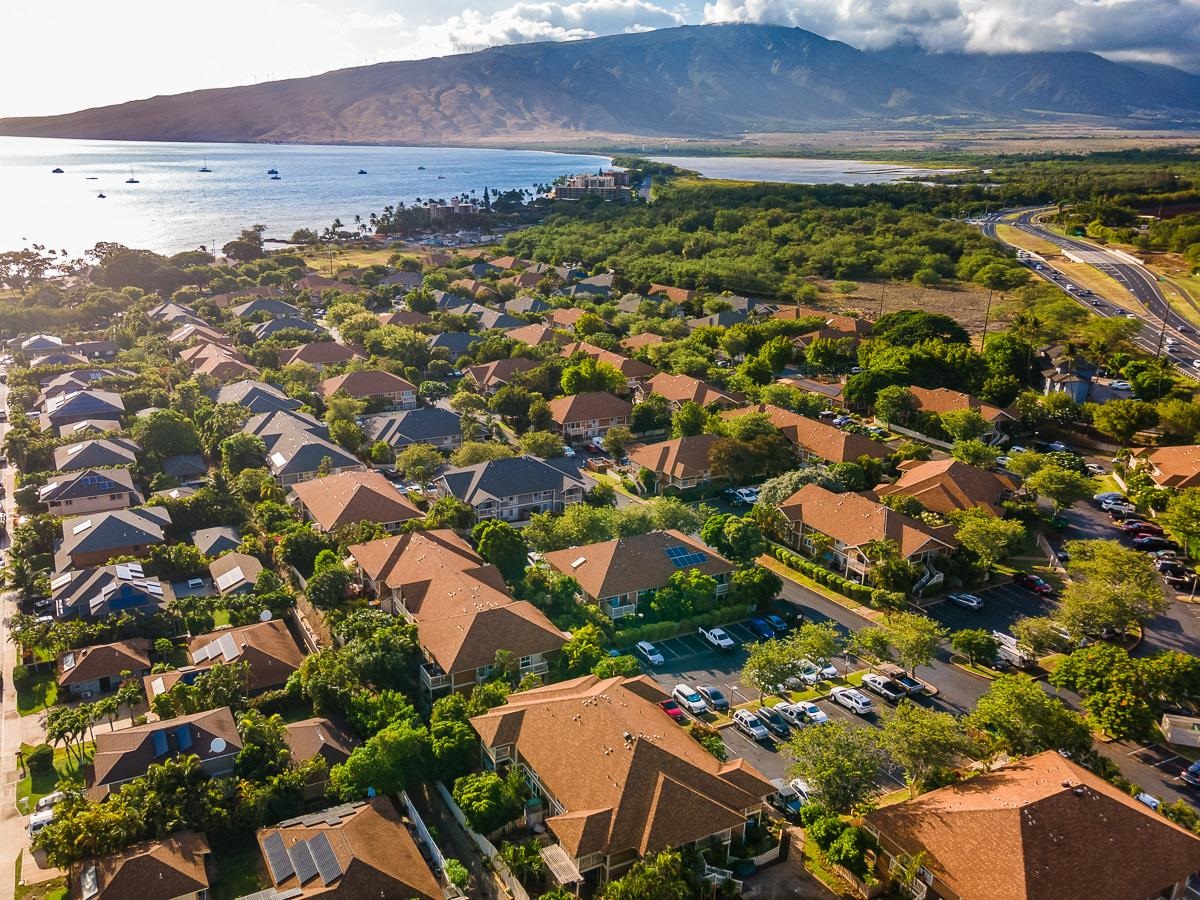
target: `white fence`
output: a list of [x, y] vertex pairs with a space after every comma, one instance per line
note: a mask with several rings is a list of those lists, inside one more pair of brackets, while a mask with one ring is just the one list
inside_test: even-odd
[[445, 786], [439, 781], [435, 786], [445, 804], [456, 820], [476, 845], [485, 858], [489, 860], [496, 875], [515, 900], [530, 900], [528, 893], [503, 862], [496, 847], [485, 837], [477, 833], [469, 826], [463, 813]]

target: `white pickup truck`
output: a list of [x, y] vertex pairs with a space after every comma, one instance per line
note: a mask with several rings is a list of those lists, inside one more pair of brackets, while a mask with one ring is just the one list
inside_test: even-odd
[[714, 648], [721, 650], [731, 650], [735, 646], [734, 642], [722, 628], [716, 627], [710, 629], [706, 629], [701, 626], [698, 630], [699, 635]]

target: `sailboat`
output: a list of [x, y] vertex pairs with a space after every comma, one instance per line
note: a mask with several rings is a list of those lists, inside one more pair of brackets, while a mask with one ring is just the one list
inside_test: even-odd
[[98, 194], [98, 199], [105, 199], [106, 195], [102, 192]]
[[281, 180], [281, 176], [277, 174], [275, 174], [270, 177], [270, 180]]
[[364, 175], [368, 174], [366, 170], [365, 169], [361, 169], [356, 173], [359, 175]]
[[421, 165], [416, 168], [419, 170], [425, 170], [426, 167], [422, 165]]
[[267, 170], [268, 175], [274, 176], [278, 175], [278, 170], [273, 167]]
[[203, 166], [198, 170], [201, 173], [211, 173], [212, 170], [207, 166], [207, 162], [205, 157]]
[[140, 183], [134, 176], [134, 171], [131, 165], [130, 173], [130, 177], [124, 182], [127, 184], [136, 184]]
[[63, 174], [64, 170], [59, 167], [55, 167], [57, 168], [52, 169], [52, 174]]

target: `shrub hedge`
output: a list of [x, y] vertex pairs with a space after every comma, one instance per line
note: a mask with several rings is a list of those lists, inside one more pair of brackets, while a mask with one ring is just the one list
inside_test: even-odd
[[872, 590], [869, 586], [857, 583], [834, 572], [785, 548], [776, 546], [773, 550], [773, 554], [778, 561], [822, 585], [828, 587], [845, 596], [865, 605], [870, 605]]
[[678, 635], [692, 633], [702, 626], [707, 628], [738, 621], [751, 615], [754, 608], [748, 604], [728, 604], [702, 614], [675, 621], [656, 622], [628, 628], [618, 628], [609, 640], [610, 645], [624, 647], [630, 646], [641, 640], [654, 641], [661, 640]]

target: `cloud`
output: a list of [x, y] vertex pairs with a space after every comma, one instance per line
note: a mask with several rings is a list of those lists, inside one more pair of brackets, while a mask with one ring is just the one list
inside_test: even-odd
[[441, 23], [423, 27], [419, 30], [422, 46], [444, 48], [448, 52], [467, 52], [498, 45], [548, 40], [560, 41], [585, 39], [609, 34], [638, 32], [686, 24], [687, 19], [682, 11], [669, 9], [644, 0], [580, 0], [572, 3], [546, 2], [520, 2], [506, 8], [489, 12], [467, 9]]
[[1196, 70], [1200, 69], [1200, 0], [837, 0], [712, 0], [703, 7], [704, 22], [754, 22], [798, 26], [863, 49], [876, 49], [902, 43], [940, 52], [960, 51], [981, 53], [1086, 50], [1121, 59], [1165, 62]]

